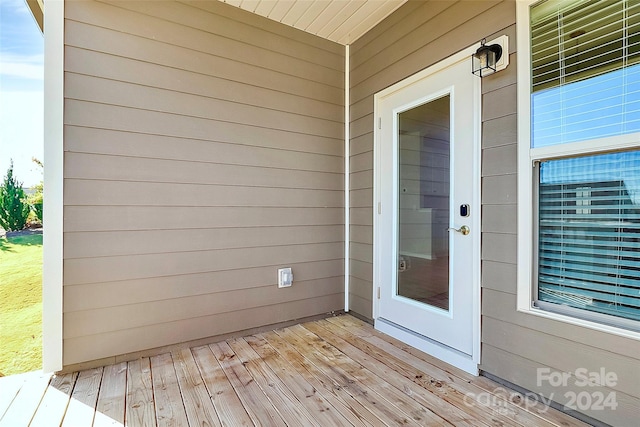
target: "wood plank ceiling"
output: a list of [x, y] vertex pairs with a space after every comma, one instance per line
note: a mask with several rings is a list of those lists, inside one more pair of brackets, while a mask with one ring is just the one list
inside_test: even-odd
[[407, 1], [408, 0], [220, 0], [229, 4], [310, 33], [344, 45], [352, 43]]

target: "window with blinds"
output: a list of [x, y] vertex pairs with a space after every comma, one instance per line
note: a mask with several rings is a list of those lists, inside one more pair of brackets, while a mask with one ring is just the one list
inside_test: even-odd
[[538, 297], [539, 302], [546, 302], [640, 321], [640, 151], [634, 151], [541, 162], [539, 169], [539, 182]]
[[640, 0], [547, 0], [531, 7], [531, 49], [532, 85], [531, 89], [532, 127], [532, 148], [631, 133], [640, 131]]
[[[640, 0], [545, 0], [530, 7], [531, 48], [531, 154], [537, 165], [536, 209], [537, 213], [536, 232], [537, 236], [534, 303], [537, 307], [640, 330], [640, 198]], [[576, 143], [573, 147], [585, 147], [580, 155], [561, 158], [545, 156], [555, 144]], [[622, 137], [634, 151], [612, 152], [607, 146], [607, 137]]]

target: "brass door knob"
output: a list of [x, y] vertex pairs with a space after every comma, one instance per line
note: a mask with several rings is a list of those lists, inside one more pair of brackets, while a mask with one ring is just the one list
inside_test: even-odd
[[460, 233], [466, 236], [467, 235], [470, 233], [470, 228], [466, 225], [464, 225], [459, 228], [459, 229], [452, 227], [447, 228], [447, 232], [448, 231], [452, 230]]

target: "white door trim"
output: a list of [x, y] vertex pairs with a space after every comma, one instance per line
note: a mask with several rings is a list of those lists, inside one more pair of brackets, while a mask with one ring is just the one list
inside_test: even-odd
[[469, 73], [471, 73], [471, 56], [481, 44], [476, 44], [465, 49], [389, 87], [374, 95], [374, 168], [373, 239], [374, 243], [373, 270], [373, 316], [375, 328], [470, 373], [477, 375], [480, 361], [481, 337], [480, 319], [481, 313], [480, 286], [480, 277], [481, 243], [480, 239], [481, 221], [480, 209], [481, 203], [481, 101], [481, 87], [479, 78], [474, 86], [473, 101], [474, 106], [473, 153], [474, 168], [472, 181], [473, 193], [472, 206], [478, 207], [478, 215], [474, 215], [470, 228], [479, 232], [474, 242], [473, 255], [471, 265], [474, 279], [473, 294], [473, 351], [470, 357], [434, 341], [393, 324], [379, 319], [379, 294], [382, 281], [381, 277], [380, 232], [382, 226], [379, 213], [385, 207], [381, 205], [381, 171], [382, 165], [380, 156], [381, 144], [381, 101], [388, 96], [461, 61], [469, 60]]

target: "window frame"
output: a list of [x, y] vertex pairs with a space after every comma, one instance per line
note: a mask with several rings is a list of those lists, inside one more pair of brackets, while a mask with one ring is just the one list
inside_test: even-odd
[[518, 159], [517, 202], [517, 212], [518, 216], [517, 229], [518, 248], [517, 253], [517, 311], [617, 335], [640, 340], [640, 332], [564, 313], [560, 310], [552, 311], [535, 306], [537, 283], [533, 283], [537, 267], [537, 215], [533, 210], [537, 205], [537, 183], [534, 164], [541, 161], [582, 155], [595, 154], [634, 148], [640, 149], [640, 133], [629, 134], [534, 148], [531, 148], [531, 76], [530, 23], [529, 11], [531, 6], [542, 0], [523, 0], [516, 2], [517, 64], [517, 112], [518, 137], [517, 152]]

